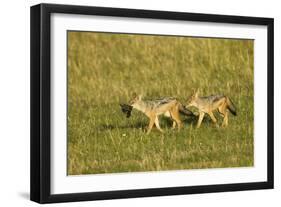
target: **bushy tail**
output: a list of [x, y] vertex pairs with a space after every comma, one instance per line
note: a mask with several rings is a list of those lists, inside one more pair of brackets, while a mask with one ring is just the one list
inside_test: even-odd
[[230, 98], [226, 97], [227, 105], [227, 107], [231, 113], [235, 116], [237, 115], [236, 109], [233, 103]]
[[181, 104], [179, 106], [179, 112], [184, 115], [189, 116], [194, 116], [193, 112], [189, 110], [184, 106]]

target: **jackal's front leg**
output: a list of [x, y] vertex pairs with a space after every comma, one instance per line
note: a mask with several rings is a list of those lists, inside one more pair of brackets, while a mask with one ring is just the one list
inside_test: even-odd
[[196, 128], [199, 128], [201, 125], [201, 123], [204, 117], [205, 113], [203, 112], [199, 112], [199, 117]]
[[159, 120], [157, 116], [156, 116], [155, 120], [155, 124], [158, 130], [163, 133], [164, 132], [161, 128], [159, 124]]
[[150, 118], [150, 122], [148, 126], [147, 133], [148, 134], [149, 134], [155, 122], [156, 116], [155, 115], [148, 117]]

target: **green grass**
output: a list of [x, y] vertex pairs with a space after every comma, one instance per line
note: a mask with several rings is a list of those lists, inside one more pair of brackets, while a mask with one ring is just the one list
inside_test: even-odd
[[[253, 40], [241, 40], [161, 36], [112, 34], [83, 32], [68, 32], [68, 39], [68, 175], [85, 174], [169, 170], [254, 166], [253, 123]], [[148, 124], [148, 119], [140, 112], [133, 110], [131, 118], [126, 118], [120, 109], [119, 103], [126, 103], [130, 98], [132, 92], [141, 93], [146, 98], [154, 98], [166, 96], [175, 96], [184, 104], [194, 89], [200, 89], [201, 95], [224, 94], [232, 99], [238, 111], [238, 117], [230, 115], [228, 128], [215, 128], [209, 117], [205, 117], [200, 129], [195, 129], [197, 119], [181, 116], [185, 126], [181, 131], [171, 130], [171, 120], [160, 117], [160, 125], [166, 131], [163, 135], [154, 128], [149, 136], [145, 134], [145, 128]], [[221, 123], [221, 117], [215, 114]]]

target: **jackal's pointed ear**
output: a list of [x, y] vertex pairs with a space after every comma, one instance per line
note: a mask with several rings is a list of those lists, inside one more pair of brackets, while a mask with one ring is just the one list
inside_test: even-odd
[[138, 96], [138, 100], [142, 100], [143, 95], [141, 94], [139, 95]]

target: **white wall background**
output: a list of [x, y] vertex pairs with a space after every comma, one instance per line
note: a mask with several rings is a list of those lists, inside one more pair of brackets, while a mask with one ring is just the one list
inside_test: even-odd
[[14, 0], [14, 1], [1, 1], [0, 23], [1, 21], [0, 44], [0, 137], [1, 142], [0, 147], [0, 206], [36, 206], [36, 203], [29, 201], [29, 169], [30, 165], [29, 160], [29, 120], [29, 100], [30, 96], [29, 89], [30, 74], [29, 69], [29, 45], [30, 41], [29, 36], [29, 6], [42, 2], [49, 3], [76, 4], [98, 6], [118, 7], [144, 9], [164, 10], [188, 12], [207, 13], [252, 16], [271, 17], [275, 18], [275, 113], [275, 190], [266, 190], [220, 193], [159, 197], [87, 202], [73, 203], [55, 204], [52, 206], [120, 206], [124, 207], [129, 206], [214, 206], [226, 206], [230, 207], [235, 206], [267, 206], [265, 205], [277, 206], [281, 201], [281, 181], [280, 142], [281, 127], [279, 127], [281, 111], [280, 112], [281, 99], [279, 92], [281, 88], [281, 72], [277, 69], [281, 67], [281, 50], [280, 40], [281, 34], [281, 15], [279, 1], [277, 0], [256, 1], [246, 0], [234, 0], [230, 1], [220, 0], [163, 0], [159, 1], [145, 0], [118, 0], [109, 0], [105, 1], [99, 0], [68, 0], [70, 1], [56, 0], [43, 1], [33, 0], [29, 1]]

